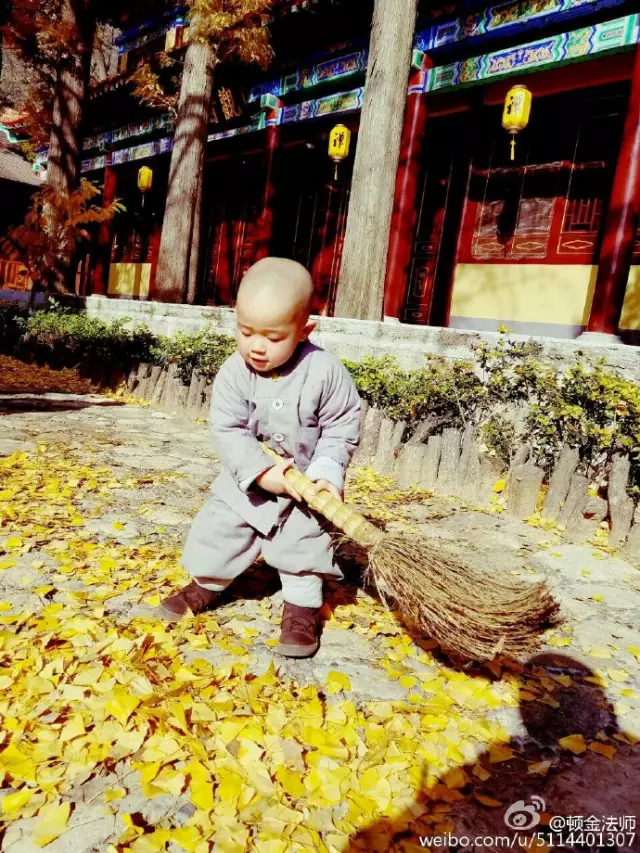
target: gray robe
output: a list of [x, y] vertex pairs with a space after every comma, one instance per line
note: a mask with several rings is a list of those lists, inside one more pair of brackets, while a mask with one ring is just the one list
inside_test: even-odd
[[210, 414], [210, 424], [215, 448], [223, 467], [211, 491], [260, 534], [267, 536], [278, 522], [283, 512], [291, 506], [293, 499], [270, 495], [255, 484], [255, 478], [274, 464], [259, 446], [260, 439], [281, 455], [293, 457], [298, 468], [314, 480], [323, 478], [342, 488], [346, 469], [359, 442], [360, 400], [350, 375], [339, 359], [307, 341], [300, 344], [289, 362], [279, 369], [279, 379], [253, 371], [236, 351], [222, 366], [214, 381]]

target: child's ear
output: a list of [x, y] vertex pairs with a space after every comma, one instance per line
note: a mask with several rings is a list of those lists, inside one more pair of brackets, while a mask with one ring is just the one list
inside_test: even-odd
[[316, 322], [309, 320], [305, 325], [302, 330], [301, 336], [301, 340], [307, 340], [310, 334], [312, 334], [316, 327]]

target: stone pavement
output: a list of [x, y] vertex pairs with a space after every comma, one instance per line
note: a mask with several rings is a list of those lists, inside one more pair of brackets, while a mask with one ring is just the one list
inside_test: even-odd
[[[0, 456], [62, 445], [78, 463], [106, 469], [112, 485], [112, 500], [105, 504], [87, 494], [81, 507], [86, 514], [86, 536], [93, 540], [136, 549], [142, 543], [166, 542], [167, 552], [176, 553], [218, 467], [205, 424], [196, 424], [137, 405], [124, 405], [101, 396], [41, 395], [7, 395], [0, 397]], [[636, 566], [591, 547], [565, 544], [559, 534], [538, 529], [501, 515], [470, 511], [451, 501], [435, 498], [406, 507], [407, 517], [422, 533], [498, 574], [519, 575], [527, 579], [547, 577], [562, 606], [567, 625], [549, 635], [545, 651], [567, 655], [565, 671], [587, 666], [616, 713], [618, 730], [640, 735], [640, 572]], [[273, 644], [278, 635], [281, 598], [277, 579], [258, 567], [241, 585], [237, 581], [227, 601], [214, 614], [217, 623], [241, 638], [249, 627], [256, 637], [242, 660], [252, 673], [262, 674], [274, 659], [281, 678], [289, 678], [301, 685], [323, 685], [332, 670], [348, 675], [351, 685], [349, 697], [357, 703], [406, 700], [411, 689], [375, 662], [379, 656], [376, 635], [361, 629], [357, 608], [351, 609], [347, 629], [330, 617], [324, 626], [321, 649], [312, 660], [285, 660], [274, 655]], [[577, 814], [640, 814], [640, 798], [637, 794], [638, 749], [627, 757], [608, 761], [591, 753], [577, 771], [557, 775], [543, 788], [547, 797], [558, 797]], [[34, 550], [0, 575], [0, 598], [15, 609], [38, 612], [46, 603], [35, 590], [47, 580], [48, 565], [32, 568]], [[97, 815], [91, 829], [63, 836], [45, 848], [54, 852], [107, 850], [107, 830]], [[368, 594], [356, 585], [358, 569], [346, 559], [347, 584], [330, 584], [327, 594], [331, 613], [368, 599]], [[12, 825], [0, 839], [0, 850], [13, 853], [31, 853], [37, 849], [27, 838], [28, 819]], [[526, 735], [527, 719], [515, 706], [498, 707], [494, 715], [516, 743]], [[494, 826], [492, 810], [477, 811], [477, 805], [460, 807], [460, 825], [488, 831]], [[134, 582], [104, 603], [108, 613], [116, 613], [141, 597]], [[231, 657], [226, 647], [200, 647], [184, 656], [187, 661], [197, 657], [219, 666]], [[167, 804], [163, 797], [147, 802], [139, 791], [130, 811], [143, 810], [148, 821]], [[531, 790], [505, 775], [506, 799]], [[88, 779], [81, 803], [89, 802], [100, 781]], [[422, 676], [428, 665], [407, 657], [404, 662]], [[176, 814], [189, 803], [184, 797], [170, 798]], [[163, 593], [185, 579], [174, 571]], [[70, 578], [68, 590], [77, 590], [79, 585]]]

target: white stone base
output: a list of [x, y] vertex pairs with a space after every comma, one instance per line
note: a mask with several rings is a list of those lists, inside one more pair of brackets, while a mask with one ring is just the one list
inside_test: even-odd
[[[343, 358], [358, 361], [368, 355], [374, 356], [393, 355], [404, 368], [414, 368], [424, 365], [430, 355], [470, 361], [474, 359], [474, 347], [483, 342], [493, 347], [504, 336], [496, 332], [411, 325], [398, 322], [351, 320], [340, 318], [314, 317], [317, 327], [310, 340]], [[92, 296], [85, 300], [89, 315], [107, 321], [128, 317], [134, 325], [145, 324], [153, 333], [170, 336], [179, 331], [194, 333], [210, 328], [223, 334], [233, 335], [235, 330], [235, 310], [227, 308], [180, 305]], [[616, 368], [629, 378], [640, 379], [640, 348], [622, 345], [619, 341], [609, 339], [589, 342], [582, 337], [575, 340], [533, 336], [521, 334], [509, 334], [507, 339], [520, 342], [537, 341], [542, 348], [540, 357], [560, 365], [572, 364], [578, 358], [603, 356], [612, 367]]]
[[585, 331], [575, 339], [581, 344], [591, 346], [625, 346], [620, 337], [616, 335], [612, 334], [596, 332], [591, 332]]

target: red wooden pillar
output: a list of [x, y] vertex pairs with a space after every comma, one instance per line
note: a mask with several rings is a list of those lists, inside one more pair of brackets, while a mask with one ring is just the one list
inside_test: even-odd
[[264, 185], [259, 215], [256, 225], [254, 248], [254, 262], [268, 255], [273, 229], [275, 188], [274, 183], [274, 167], [276, 155], [280, 142], [280, 123], [281, 101], [273, 96], [263, 96], [262, 102], [266, 113], [266, 135]]
[[151, 265], [149, 287], [149, 291], [148, 300], [153, 300], [155, 296], [155, 283], [159, 253], [161, 236], [161, 223], [154, 223], [149, 237], [147, 251], [145, 261]]
[[416, 50], [413, 54], [409, 88], [403, 125], [398, 169], [396, 177], [394, 205], [392, 216], [385, 283], [384, 320], [400, 320], [403, 311], [409, 280], [410, 267], [419, 213], [419, 182], [427, 116], [427, 104], [424, 89], [425, 78], [431, 63], [424, 53]]
[[[113, 229], [113, 219], [99, 226], [97, 256], [91, 279], [91, 291], [93, 295], [105, 295], [107, 291], [110, 263], [110, 251]], [[114, 168], [110, 166], [105, 167], [102, 207], [107, 207], [115, 200], [117, 188], [117, 175]]]
[[312, 313], [328, 317], [330, 306], [332, 273], [334, 268], [338, 236], [338, 231], [340, 200], [340, 189], [333, 181], [321, 189], [322, 196], [326, 198], [323, 220], [319, 230], [320, 247], [311, 266], [311, 271], [314, 283], [315, 295]]
[[631, 264], [635, 232], [640, 212], [640, 43], [636, 47], [633, 72], [631, 78], [631, 86], [621, 146], [614, 176], [608, 211], [606, 218], [593, 299], [586, 333], [614, 336], [618, 335], [619, 325]]

